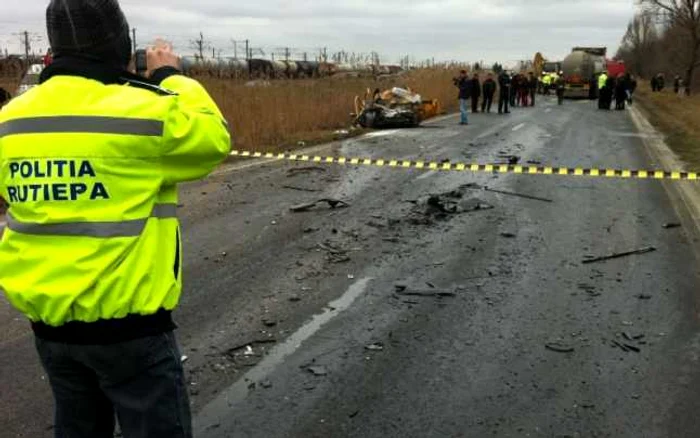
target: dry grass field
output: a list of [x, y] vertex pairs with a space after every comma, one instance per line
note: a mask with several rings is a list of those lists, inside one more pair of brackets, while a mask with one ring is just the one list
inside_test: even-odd
[[[457, 71], [436, 68], [411, 71], [399, 76], [380, 78], [332, 78], [259, 82], [252, 86], [244, 81], [198, 77], [219, 105], [231, 127], [235, 147], [241, 149], [274, 151], [296, 147], [302, 141], [307, 145], [332, 139], [335, 130], [348, 128], [351, 120], [350, 114], [354, 111], [354, 100], [357, 95], [363, 96], [367, 89], [399, 87], [409, 87], [422, 95], [424, 99], [439, 99], [444, 110], [450, 111], [456, 108], [457, 91], [452, 82], [452, 78], [457, 75]], [[0, 85], [13, 93], [17, 89], [18, 77], [0, 77]]]
[[667, 89], [660, 93], [652, 93], [647, 83], [640, 87], [636, 95], [636, 100], [646, 111], [651, 123], [663, 133], [665, 134], [667, 142], [673, 151], [677, 153], [682, 160], [686, 162], [688, 171], [700, 171], [700, 96], [696, 95], [691, 97], [679, 96], [673, 93], [672, 89]]
[[354, 110], [354, 96], [363, 96], [367, 89], [399, 87], [409, 87], [426, 98], [439, 99], [444, 110], [455, 109], [457, 91], [452, 83], [453, 71], [433, 69], [413, 71], [399, 77], [376, 80], [369, 78], [329, 78], [310, 80], [273, 81], [257, 86], [246, 86], [244, 82], [213, 79], [201, 79], [220, 107], [230, 124], [236, 148], [243, 149], [273, 151], [294, 147], [300, 140], [308, 144], [331, 138], [333, 131], [349, 127], [351, 119], [350, 115]]

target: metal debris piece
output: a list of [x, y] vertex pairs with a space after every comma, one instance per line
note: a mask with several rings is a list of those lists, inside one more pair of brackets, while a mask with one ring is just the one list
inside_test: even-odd
[[630, 351], [634, 352], [639, 353], [641, 352], [640, 348], [636, 347], [636, 346], [625, 343], [621, 343], [615, 340], [612, 341], [613, 346], [615, 346], [621, 349], [625, 352], [630, 352]]
[[484, 190], [490, 192], [497, 193], [505, 195], [519, 197], [532, 200], [536, 200], [549, 203], [553, 203], [553, 200], [536, 196], [512, 192], [495, 189], [492, 189], [488, 187], [484, 187]]
[[315, 376], [326, 376], [328, 373], [326, 367], [322, 366], [309, 366], [306, 370]]
[[282, 188], [284, 188], [292, 190], [308, 192], [319, 192], [322, 190], [316, 189], [302, 187], [300, 187], [289, 185], [283, 185]]
[[641, 300], [648, 300], [652, 299], [652, 295], [646, 294], [640, 294], [636, 296], [636, 297]]
[[345, 208], [351, 205], [341, 200], [324, 198], [313, 202], [301, 204], [294, 206], [290, 207], [291, 212], [304, 212], [312, 209], [319, 204], [324, 203], [328, 203], [331, 209], [340, 208]]
[[383, 351], [384, 347], [383, 344], [378, 342], [367, 346], [364, 348], [369, 351]]
[[184, 363], [189, 359], [188, 356], [184, 355], [182, 355], [181, 358], [181, 363]]
[[590, 264], [605, 261], [616, 259], [633, 255], [639, 255], [649, 253], [656, 251], [656, 247], [648, 247], [626, 252], [619, 253], [615, 253], [607, 256], [593, 258], [581, 261], [584, 264]]
[[287, 170], [287, 173], [289, 177], [294, 176], [300, 173], [305, 173], [317, 171], [318, 172], [326, 172], [326, 168], [315, 166], [303, 166], [301, 167], [293, 167]]
[[408, 285], [404, 283], [396, 283], [394, 286], [396, 291], [398, 292], [405, 291], [408, 287]]
[[272, 382], [268, 379], [267, 379], [260, 382], [260, 386], [266, 389], [268, 389], [272, 387], [273, 386]]
[[513, 233], [508, 232], [504, 232], [500, 234], [500, 235], [505, 238], [516, 238], [517, 236]]
[[664, 230], [665, 229], [670, 229], [682, 227], [680, 223], [667, 223], [663, 225]]
[[275, 343], [278, 341], [274, 338], [263, 338], [265, 339], [260, 339], [246, 342], [246, 343], [235, 346], [224, 351], [224, 354], [230, 356], [234, 355], [242, 350], [248, 351], [249, 347], [252, 351], [252, 346], [259, 345]]
[[573, 353], [575, 350], [575, 348], [568, 345], [556, 342], [552, 342], [554, 343], [548, 343], [544, 346], [547, 350], [559, 353]]
[[456, 297], [456, 293], [451, 291], [441, 290], [434, 289], [425, 291], [405, 289], [406, 290], [397, 290], [396, 293], [400, 295], [406, 296], [427, 297]]

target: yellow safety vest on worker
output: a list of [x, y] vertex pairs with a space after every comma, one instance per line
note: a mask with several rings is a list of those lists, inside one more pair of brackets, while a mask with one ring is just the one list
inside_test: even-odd
[[605, 87], [608, 77], [606, 73], [603, 73], [599, 76], [598, 81], [598, 89], [601, 89]]
[[182, 289], [180, 232], [176, 212], [178, 202], [176, 183], [205, 177], [230, 151], [230, 137], [223, 116], [203, 87], [192, 79], [177, 74], [164, 80], [161, 86], [174, 92], [158, 94], [150, 90], [123, 85], [107, 85], [81, 77], [56, 76], [14, 100], [0, 112], [0, 192], [9, 203], [6, 228], [0, 244], [0, 288], [5, 291], [11, 303], [32, 321], [57, 326], [73, 321], [86, 322], [121, 318], [130, 315], [147, 315], [176, 308]]
[[555, 73], [551, 73], [550, 76], [550, 84], [555, 84], [559, 76]]
[[550, 75], [547, 74], [543, 76], [543, 81], [544, 85], [549, 86], [551, 85], [551, 79]]

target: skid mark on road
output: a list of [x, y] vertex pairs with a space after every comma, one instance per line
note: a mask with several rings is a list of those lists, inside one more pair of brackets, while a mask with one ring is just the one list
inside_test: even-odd
[[522, 123], [516, 126], [511, 130], [514, 132], [516, 132], [521, 129], [525, 126], [525, 123]]
[[209, 426], [222, 422], [219, 418], [229, 414], [232, 406], [244, 400], [249, 395], [251, 382], [258, 382], [265, 379], [287, 357], [299, 349], [301, 345], [331, 320], [350, 307], [359, 296], [363, 294], [372, 278], [364, 278], [351, 285], [339, 299], [329, 303], [323, 313], [316, 315], [307, 323], [290, 336], [285, 342], [274, 347], [265, 358], [243, 376], [233, 385], [224, 391], [201, 411], [199, 418], [199, 426], [204, 432]]

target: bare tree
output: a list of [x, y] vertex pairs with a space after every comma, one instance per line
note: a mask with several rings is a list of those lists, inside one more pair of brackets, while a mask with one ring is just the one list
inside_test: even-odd
[[640, 4], [650, 13], [663, 20], [668, 27], [667, 35], [678, 35], [678, 40], [674, 42], [675, 47], [679, 49], [677, 53], [685, 69], [685, 83], [690, 91], [696, 67], [700, 66], [700, 0], [639, 0]]
[[650, 14], [646, 12], [639, 13], [630, 21], [619, 51], [617, 57], [624, 59], [631, 70], [637, 74], [647, 78], [656, 69], [659, 38], [654, 19]]

